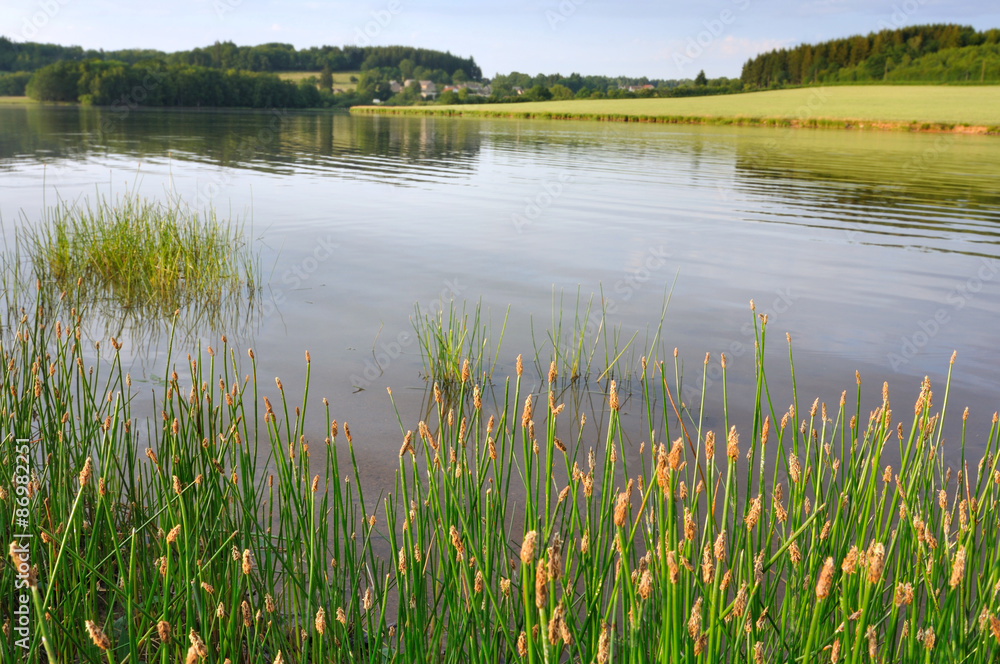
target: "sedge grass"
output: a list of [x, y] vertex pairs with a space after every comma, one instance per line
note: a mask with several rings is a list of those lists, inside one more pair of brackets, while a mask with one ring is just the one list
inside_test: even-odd
[[[28, 651], [14, 648], [7, 602], [0, 662], [42, 661], [42, 633], [59, 662], [275, 661], [440, 662], [992, 662], [1000, 655], [1000, 555], [998, 422], [995, 417], [980, 460], [966, 460], [964, 435], [957, 464], [946, 468], [942, 435], [949, 393], [922, 383], [914, 408], [892, 408], [887, 390], [871, 412], [863, 412], [859, 391], [831, 406], [802, 407], [795, 392], [778, 401], [763, 371], [767, 322], [757, 323], [756, 388], [751, 417], [717, 433], [664, 416], [678, 400], [675, 366], [643, 361], [635, 395], [649, 432], [637, 455], [625, 439], [620, 415], [625, 397], [608, 383], [602, 440], [593, 440], [560, 400], [556, 365], [540, 391], [530, 394], [522, 368], [495, 389], [461, 373], [447, 400], [436, 391], [433, 417], [403, 434], [395, 488], [378, 504], [366, 502], [349, 427], [333, 419], [329, 403], [309, 421], [322, 421], [324, 441], [308, 434], [310, 356], [305, 357], [305, 388], [298, 406], [279, 381], [258, 376], [253, 351], [245, 358], [226, 343], [170, 360], [156, 395], [158, 416], [146, 422], [133, 418], [131, 380], [121, 367], [117, 346], [94, 359], [78, 335], [79, 319], [53, 325], [26, 313], [0, 340], [0, 415], [12, 431], [0, 454], [0, 501], [8, 510], [22, 496], [27, 499], [38, 597]], [[11, 462], [16, 438], [30, 441], [31, 472], [23, 477]], [[7, 561], [0, 570], [0, 588], [14, 588], [15, 571]], [[11, 541], [17, 525], [3, 518], [0, 539]], [[388, 540], [389, 557], [375, 555], [376, 540]]]
[[[132, 189], [114, 198], [98, 193], [93, 201], [61, 201], [47, 209], [41, 223], [25, 225], [17, 241], [25, 246], [33, 271], [43, 283], [67, 294], [78, 310], [87, 304], [109, 304], [136, 319], [169, 318], [175, 310], [196, 306], [208, 309], [222, 309], [235, 296], [254, 293], [260, 282], [259, 260], [243, 236], [241, 225], [219, 219], [213, 208], [200, 216], [188, 210], [179, 199], [163, 202], [146, 199]], [[101, 312], [109, 318], [106, 305]]]

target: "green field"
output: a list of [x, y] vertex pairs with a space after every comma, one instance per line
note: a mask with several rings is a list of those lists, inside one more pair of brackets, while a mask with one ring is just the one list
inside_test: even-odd
[[27, 96], [0, 96], [0, 104], [25, 104], [36, 103]]
[[[349, 81], [351, 77], [360, 77], [361, 71], [350, 71], [346, 72], [333, 72], [333, 87], [349, 91], [356, 89], [357, 83]], [[289, 80], [297, 82], [308, 77], [316, 77], [318, 81], [321, 72], [311, 71], [290, 71], [288, 72], [278, 72], [278, 76], [284, 80]]]
[[1000, 86], [832, 86], [701, 97], [610, 100], [585, 100], [422, 107], [354, 107], [353, 112], [393, 114], [436, 114], [502, 117], [677, 122], [795, 126], [837, 126], [945, 130], [957, 127], [974, 127], [981, 131], [1000, 132]]

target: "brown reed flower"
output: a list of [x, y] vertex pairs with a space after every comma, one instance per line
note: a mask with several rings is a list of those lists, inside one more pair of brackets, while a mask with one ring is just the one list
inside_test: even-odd
[[460, 533], [454, 525], [451, 525], [449, 531], [451, 542], [456, 551], [456, 559], [460, 561], [464, 559], [464, 545], [461, 539]]
[[326, 622], [325, 609], [321, 605], [317, 611], [314, 622], [315, 628], [318, 634], [323, 635], [325, 631]]
[[197, 654], [200, 658], [204, 658], [208, 656], [208, 649], [198, 633], [194, 629], [190, 629], [189, 638], [192, 648], [194, 648]]
[[923, 635], [922, 639], [923, 644], [927, 650], [933, 650], [935, 644], [936, 638], [932, 625], [923, 630]]
[[618, 412], [620, 408], [619, 398], [616, 386], [616, 383], [613, 379], [610, 383], [609, 396], [609, 403], [610, 407], [613, 411]]
[[538, 534], [534, 529], [524, 535], [520, 552], [520, 558], [523, 564], [530, 565], [534, 560], [536, 546], [536, 542]]
[[679, 579], [679, 568], [677, 563], [676, 554], [672, 549], [666, 552], [666, 563], [668, 574], [668, 578], [671, 583], [674, 584], [678, 583]]
[[757, 526], [761, 513], [761, 506], [762, 498], [759, 493], [750, 503], [744, 520], [748, 531], [752, 530]]
[[79, 481], [81, 488], [87, 485], [91, 479], [93, 470], [92, 459], [88, 456], [79, 475]]
[[799, 461], [796, 455], [789, 455], [788, 461], [789, 465], [789, 476], [794, 483], [798, 484], [801, 477], [801, 469]]
[[564, 616], [565, 610], [561, 604], [556, 607], [548, 625], [548, 640], [550, 644], [555, 645], [560, 641], [562, 636]]
[[100, 626], [90, 620], [85, 620], [85, 627], [92, 642], [102, 651], [107, 651], [111, 649], [111, 644], [110, 640]]
[[696, 526], [691, 512], [689, 508], [685, 507], [684, 512], [684, 532], [685, 540], [690, 541], [694, 541], [696, 534]]
[[951, 575], [949, 583], [950, 587], [954, 589], [961, 584], [964, 578], [966, 557], [965, 546], [960, 546], [956, 554], [953, 562]]
[[875, 628], [873, 625], [869, 625], [866, 631], [866, 636], [868, 643], [868, 650], [870, 661], [878, 661], [877, 654], [877, 633]]
[[525, 400], [521, 423], [523, 428], [528, 428], [529, 423], [532, 421], [533, 409], [532, 399], [530, 394]]
[[621, 492], [617, 497], [613, 517], [615, 525], [620, 528], [625, 525], [629, 503], [629, 496], [627, 492]]
[[897, 583], [894, 594], [894, 605], [898, 608], [904, 605], [911, 605], [914, 599], [914, 592], [912, 584], [908, 583]]
[[643, 572], [640, 578], [638, 586], [638, 595], [644, 600], [648, 599], [652, 592], [653, 582], [652, 572], [647, 568]]
[[522, 630], [518, 638], [517, 643], [517, 651], [519, 656], [524, 657], [527, 653], [527, 637], [526, 632]]
[[859, 552], [857, 546], [852, 546], [847, 555], [842, 563], [842, 572], [846, 575], [851, 575], [856, 571], [859, 560]]
[[605, 624], [601, 629], [598, 646], [597, 660], [598, 664], [604, 664], [608, 661], [610, 652], [610, 634], [607, 626]]
[[789, 546], [789, 555], [793, 565], [797, 565], [801, 562], [803, 557], [799, 548], [796, 541], [792, 541]]
[[726, 453], [730, 461], [735, 462], [739, 456], [739, 437], [734, 424], [730, 430], [727, 439], [727, 444]]
[[563, 567], [562, 552], [561, 554], [562, 544], [561, 535], [557, 534], [553, 538], [553, 544], [547, 550], [549, 572], [549, 576], [552, 580], [556, 580], [562, 578]]
[[725, 557], [726, 553], [725, 539], [727, 530], [723, 529], [716, 538], [714, 545], [714, 553], [716, 560], [721, 560]]
[[727, 622], [733, 618], [738, 618], [742, 617], [746, 609], [748, 602], [748, 588], [746, 582], [741, 584], [734, 600], [732, 613], [726, 618]]
[[347, 622], [345, 613], [342, 607], [338, 607], [336, 614], [336, 619], [342, 626], [346, 626], [346, 622]]
[[249, 549], [245, 549], [242, 554], [242, 563], [241, 565], [243, 574], [248, 576], [251, 572], [252, 566], [252, 561], [251, 554]]
[[687, 623], [687, 629], [691, 638], [695, 643], [695, 648], [699, 655], [701, 650], [698, 644], [702, 641], [701, 631], [702, 619], [702, 599], [700, 596], [695, 602], [691, 610], [689, 619]]
[[873, 584], [878, 583], [881, 577], [884, 565], [885, 546], [880, 543], [875, 543], [870, 546], [866, 555], [868, 566], [868, 581]]
[[535, 584], [535, 599], [536, 607], [540, 609], [544, 607], [547, 603], [548, 595], [548, 567], [544, 557], [539, 559], [539, 563], [536, 567]]
[[834, 570], [834, 558], [828, 557], [825, 562], [816, 585], [816, 597], [821, 600], [828, 597], [832, 581]]
[[172, 633], [172, 629], [169, 622], [160, 619], [157, 624], [157, 632], [160, 640], [163, 645], [168, 644], [171, 638]]

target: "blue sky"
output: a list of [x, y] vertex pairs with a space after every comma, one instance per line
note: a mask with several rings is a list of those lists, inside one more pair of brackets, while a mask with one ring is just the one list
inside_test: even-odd
[[643, 0], [556, 0], [540, 1], [379, 0], [356, 2], [253, 0], [172, 0], [168, 2], [112, 2], [104, 0], [5, 0], [0, 7], [0, 33], [18, 41], [29, 40], [107, 49], [135, 47], [180, 50], [228, 39], [242, 45], [280, 41], [300, 47], [328, 44], [400, 44], [447, 50], [462, 56], [473, 55], [486, 76], [509, 72], [623, 75], [663, 78], [693, 77], [702, 68], [710, 76], [738, 76], [743, 63], [751, 56], [773, 48], [868, 32], [886, 27], [951, 21], [980, 28], [1000, 27], [1000, 4], [995, 0], [713, 0], [695, 3]]

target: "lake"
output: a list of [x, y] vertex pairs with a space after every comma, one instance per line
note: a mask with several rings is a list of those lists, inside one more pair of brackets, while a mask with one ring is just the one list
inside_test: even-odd
[[[951, 354], [957, 349], [950, 399], [953, 426], [967, 405], [970, 457], [983, 448], [1000, 396], [1000, 139], [982, 136], [575, 122], [373, 117], [294, 112], [135, 111], [0, 105], [0, 212], [8, 247], [16, 226], [40, 220], [44, 204], [136, 189], [151, 197], [179, 196], [197, 209], [213, 205], [225, 216], [239, 217], [259, 250], [268, 284], [245, 314], [223, 322], [192, 321], [176, 343], [175, 359], [226, 334], [246, 366], [245, 347], [253, 346], [265, 390], [278, 375], [292, 394], [301, 393], [307, 349], [312, 357], [311, 397], [329, 397], [333, 416], [350, 423], [363, 470], [375, 484], [391, 485], [401, 433], [385, 389], [390, 386], [406, 428], [413, 428], [427, 409], [427, 389], [411, 322], [416, 302], [424, 312], [452, 299], [490, 312], [494, 345], [510, 308], [493, 378], [501, 388], [520, 352], [539, 386], [553, 348], [545, 335], [561, 309], [565, 328], [604, 301], [604, 329], [633, 344], [623, 358], [634, 366], [658, 328], [667, 290], [672, 290], [661, 332], [661, 358], [676, 347], [687, 370], [685, 395], [699, 393], [704, 353], [712, 353], [707, 394], [714, 407], [706, 422], [721, 429], [719, 352], [725, 352], [738, 429], [750, 428], [737, 401], [753, 386], [752, 298], [769, 320], [768, 366], [778, 404], [789, 402], [786, 332], [791, 335], [800, 399], [826, 401], [834, 411], [843, 389], [854, 395], [856, 369], [863, 378], [863, 414], [880, 405], [882, 382], [889, 381], [894, 408], [906, 417], [924, 375], [930, 376], [939, 407]], [[167, 349], [166, 327], [117, 329], [113, 320], [107, 329], [124, 339], [129, 370], [144, 394], [164, 371]], [[567, 392], [583, 412], [599, 411], [605, 387], [596, 358], [591, 370]]]

